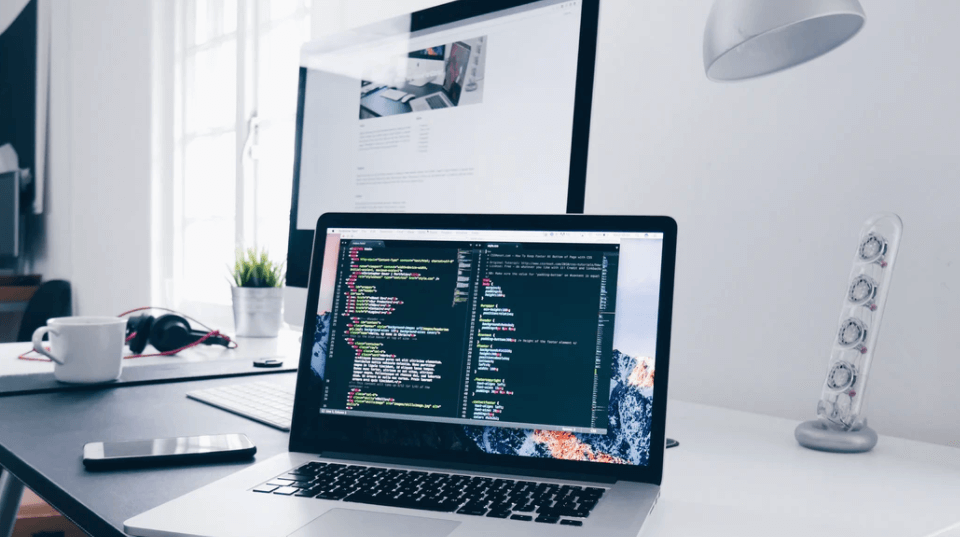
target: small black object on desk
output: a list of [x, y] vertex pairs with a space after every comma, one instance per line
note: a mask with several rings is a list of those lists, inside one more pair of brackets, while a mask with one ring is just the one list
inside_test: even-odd
[[258, 359], [253, 361], [253, 366], [260, 368], [277, 368], [283, 366], [283, 361], [275, 359], [265, 358], [263, 359]]

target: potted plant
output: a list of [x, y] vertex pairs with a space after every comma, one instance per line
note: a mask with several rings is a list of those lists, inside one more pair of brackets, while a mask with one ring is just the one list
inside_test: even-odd
[[282, 263], [275, 263], [270, 261], [265, 250], [258, 252], [251, 247], [245, 253], [238, 249], [235, 263], [232, 270], [233, 283], [232, 292], [236, 336], [247, 337], [277, 337], [282, 321], [282, 307], [283, 303], [282, 288], [283, 283]]

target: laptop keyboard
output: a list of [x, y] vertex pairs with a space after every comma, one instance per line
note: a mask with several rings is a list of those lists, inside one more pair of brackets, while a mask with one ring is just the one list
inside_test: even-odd
[[581, 526], [603, 495], [606, 489], [487, 477], [340, 464], [315, 461], [294, 469], [253, 489], [254, 492], [332, 500], [524, 521]]
[[437, 95], [431, 95], [426, 98], [426, 100], [431, 109], [445, 108], [448, 106], [441, 97]]

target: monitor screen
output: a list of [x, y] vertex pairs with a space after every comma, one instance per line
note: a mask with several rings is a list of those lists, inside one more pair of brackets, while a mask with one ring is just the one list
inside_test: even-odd
[[330, 228], [325, 236], [316, 325], [309, 370], [298, 386], [298, 413], [319, 438], [353, 446], [418, 447], [439, 452], [474, 452], [513, 457], [531, 457], [644, 466], [650, 462], [653, 397], [664, 238], [659, 232], [531, 231], [432, 229], [366, 229]]
[[458, 1], [307, 44], [302, 48], [298, 124], [287, 277], [287, 286], [306, 287], [312, 236], [318, 217], [325, 212], [530, 213], [582, 212], [598, 6], [596, 0], [500, 0], [496, 2]]

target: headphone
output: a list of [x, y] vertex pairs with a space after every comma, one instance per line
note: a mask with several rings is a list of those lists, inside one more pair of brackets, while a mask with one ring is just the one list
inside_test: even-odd
[[192, 344], [219, 345], [229, 348], [231, 341], [228, 337], [212, 331], [193, 330], [187, 320], [183, 316], [172, 314], [166, 314], [156, 318], [146, 313], [129, 318], [127, 323], [126, 336], [130, 350], [136, 354], [142, 353], [148, 343], [153, 345], [157, 350], [163, 353], [181, 349]]

